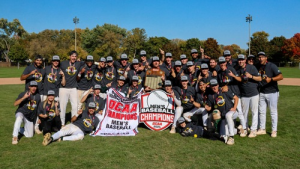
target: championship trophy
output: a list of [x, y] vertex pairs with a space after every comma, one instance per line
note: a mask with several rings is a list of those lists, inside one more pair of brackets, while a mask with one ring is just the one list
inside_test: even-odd
[[161, 77], [165, 75], [165, 72], [159, 69], [157, 70], [159, 71], [155, 71], [152, 69], [148, 70], [146, 72], [145, 82], [145, 86], [152, 88], [150, 89], [155, 89], [162, 88], [163, 83]]

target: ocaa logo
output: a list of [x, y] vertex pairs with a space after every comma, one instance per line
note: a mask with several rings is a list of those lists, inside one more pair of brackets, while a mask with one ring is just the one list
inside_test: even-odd
[[140, 122], [143, 122], [149, 129], [157, 131], [161, 131], [167, 128], [173, 123], [174, 115], [174, 99], [168, 94], [161, 90], [155, 90], [150, 93], [151, 94], [148, 93], [141, 96], [141, 107], [140, 118]]

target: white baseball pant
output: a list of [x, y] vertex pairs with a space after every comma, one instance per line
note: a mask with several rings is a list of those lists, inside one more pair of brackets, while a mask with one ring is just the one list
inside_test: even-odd
[[71, 117], [72, 117], [77, 114], [77, 101], [78, 97], [77, 96], [77, 92], [76, 88], [60, 88], [59, 90], [59, 94], [60, 110], [61, 110], [60, 115], [61, 121], [63, 126], [64, 124], [65, 126], [65, 117], [67, 104], [69, 99], [70, 99], [71, 105]]
[[270, 110], [272, 125], [272, 131], [277, 131], [278, 118], [277, 103], [278, 105], [279, 92], [275, 92], [275, 93], [266, 94], [262, 93], [259, 94], [259, 116], [260, 124], [259, 128], [265, 130], [266, 128], [266, 118], [267, 106], [271, 107], [270, 108]]
[[[16, 118], [14, 125], [13, 133], [13, 137], [18, 137], [18, 133], [20, 132], [22, 134], [26, 137], [33, 137], [34, 133], [34, 123], [29, 121], [24, 117], [23, 113], [19, 112], [17, 112], [15, 116]], [[22, 121], [24, 124], [24, 128], [21, 128]]]
[[[237, 110], [236, 110], [238, 114], [239, 120], [240, 118], [240, 124], [244, 127], [242, 128], [246, 129], [246, 123], [245, 118], [243, 112], [242, 106], [241, 99], [239, 98], [237, 106]], [[231, 101], [234, 103], [234, 100]]]
[[78, 110], [82, 109], [82, 105], [81, 100], [83, 97], [84, 96], [88, 93], [89, 90], [77, 90], [77, 97], [78, 95], [77, 104], [78, 108], [76, 109]]
[[62, 141], [73, 141], [82, 140], [84, 138], [84, 134], [82, 130], [78, 127], [75, 125], [71, 123], [69, 124], [64, 127], [60, 129], [61, 130], [52, 135], [53, 141], [54, 141], [62, 137], [63, 137]]
[[234, 118], [235, 120], [238, 116], [238, 113], [233, 111], [228, 111], [230, 112], [227, 112], [225, 116], [225, 120], [221, 120], [220, 127], [220, 135], [223, 136], [234, 136], [237, 132], [237, 131], [234, 126]]
[[176, 127], [177, 121], [180, 116], [181, 118], [181, 116], [183, 112], [183, 107], [181, 106], [177, 106], [175, 109], [175, 114], [172, 127]]
[[[256, 96], [248, 97], [242, 97], [241, 100], [242, 104], [242, 108], [246, 124], [246, 128], [248, 125], [248, 118], [249, 106], [252, 113], [252, 121], [251, 130], [257, 130], [258, 120], [258, 109], [259, 95], [254, 95]], [[246, 129], [245, 127], [244, 129]]]
[[207, 117], [208, 117], [207, 113], [205, 114], [203, 114], [205, 110], [205, 108], [201, 107], [199, 108], [194, 108], [188, 112], [184, 113], [183, 116], [184, 117], [186, 121], [191, 122], [191, 118], [190, 117], [196, 114], [196, 115], [201, 114], [202, 114], [203, 123], [204, 125], [204, 121], [207, 121]]

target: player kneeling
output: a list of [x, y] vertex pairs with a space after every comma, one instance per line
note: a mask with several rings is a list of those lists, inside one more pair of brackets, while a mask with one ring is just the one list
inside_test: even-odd
[[187, 137], [189, 136], [197, 138], [201, 138], [201, 137], [213, 140], [218, 140], [220, 136], [218, 136], [220, 135], [206, 130], [201, 126], [199, 126], [195, 125], [190, 122], [186, 122], [184, 118], [182, 117], [180, 117], [177, 121], [180, 127], [179, 128], [179, 132], [182, 136]]
[[99, 122], [99, 119], [95, 115], [95, 111], [96, 105], [93, 101], [88, 104], [88, 110], [79, 110], [77, 114], [72, 117], [71, 122], [73, 122], [69, 124], [64, 127], [59, 131], [51, 136], [47, 137], [44, 138], [43, 143], [45, 146], [49, 144], [53, 141], [59, 140], [68, 141], [72, 141], [81, 140], [83, 139], [85, 134], [88, 134], [92, 132], [94, 128], [96, 128]]

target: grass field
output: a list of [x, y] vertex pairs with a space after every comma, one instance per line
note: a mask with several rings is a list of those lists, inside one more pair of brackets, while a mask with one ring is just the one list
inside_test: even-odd
[[[20, 67], [20, 69], [19, 69], [16, 67], [12, 67], [8, 68], [0, 68], [0, 78], [18, 77], [20, 77], [23, 72], [25, 68], [26, 67]], [[289, 68], [291, 67], [280, 67], [280, 69], [282, 72], [285, 78], [300, 78], [300, 69], [297, 67]]]
[[[280, 86], [279, 115], [278, 138], [271, 138], [269, 134], [250, 139], [251, 138], [242, 138], [235, 136], [236, 145], [228, 146], [220, 141], [213, 141], [204, 139], [188, 138], [181, 137], [179, 134], [170, 135], [168, 130], [160, 132], [156, 132], [140, 127], [138, 136], [132, 137], [95, 137], [86, 136], [83, 141], [53, 143], [46, 147], [42, 145], [43, 135], [36, 135], [32, 138], [22, 138], [18, 145], [12, 145], [11, 140], [14, 121], [14, 111], [17, 109], [13, 105], [14, 100], [23, 89], [23, 85], [6, 85], [0, 87], [0, 105], [1, 109], [0, 117], [2, 122], [0, 124], [0, 148], [1, 152], [0, 157], [0, 168], [108, 168], [300, 168], [300, 141], [298, 120], [300, 119], [299, 106], [299, 100], [300, 87]], [[267, 118], [267, 131], [270, 132], [270, 115]]]

